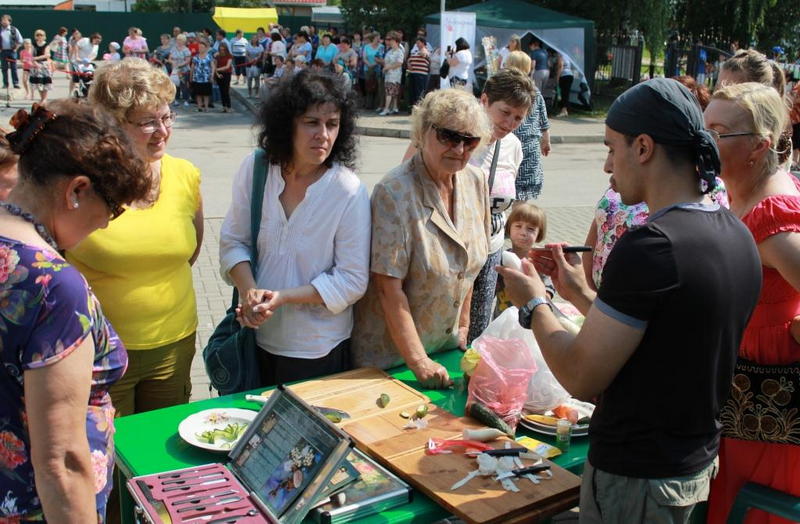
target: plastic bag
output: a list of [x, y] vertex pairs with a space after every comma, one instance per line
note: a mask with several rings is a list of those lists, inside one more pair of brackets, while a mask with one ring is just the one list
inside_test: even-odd
[[536, 365], [536, 370], [530, 380], [524, 404], [524, 408], [528, 411], [536, 413], [542, 413], [553, 408], [569, 399], [570, 395], [561, 385], [551, 372], [544, 359], [532, 331], [521, 327], [518, 321], [518, 309], [514, 307], [509, 307], [489, 325], [485, 331], [473, 343], [473, 347], [483, 336], [488, 336], [503, 339], [518, 339], [524, 342], [533, 358]]
[[513, 431], [518, 424], [526, 398], [529, 381], [536, 370], [536, 363], [525, 342], [518, 338], [510, 338], [502, 339], [484, 334], [473, 342], [473, 346], [479, 353], [481, 358], [470, 380], [468, 391], [468, 406], [476, 402], [482, 404], [499, 416]]

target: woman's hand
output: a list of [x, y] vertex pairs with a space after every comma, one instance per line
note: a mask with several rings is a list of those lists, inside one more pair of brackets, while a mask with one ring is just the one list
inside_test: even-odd
[[426, 356], [408, 364], [408, 366], [412, 371], [417, 379], [425, 388], [432, 389], [445, 389], [453, 384], [445, 367]]
[[540, 150], [542, 155], [546, 157], [548, 156], [551, 150], [551, 145], [550, 141], [549, 132], [545, 131], [543, 134], [540, 143]]
[[257, 328], [272, 316], [274, 312], [282, 303], [280, 300], [280, 292], [262, 289], [253, 289], [239, 295], [245, 297], [236, 308], [236, 317], [242, 326], [252, 328]]

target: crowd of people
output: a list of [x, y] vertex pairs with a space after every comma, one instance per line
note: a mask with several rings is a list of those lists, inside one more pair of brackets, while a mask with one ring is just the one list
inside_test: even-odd
[[[522, 327], [533, 330], [549, 368], [573, 397], [596, 401], [581, 494], [582, 522], [685, 522], [696, 504], [710, 497], [709, 521], [724, 522], [738, 489], [749, 480], [800, 496], [800, 434], [792, 412], [800, 403], [799, 389], [788, 386], [800, 363], [800, 183], [789, 172], [800, 106], [788, 106], [782, 72], [755, 50], [742, 50], [725, 62], [713, 94], [693, 78], [653, 79], [629, 89], [612, 104], [606, 122], [608, 190], [603, 194], [586, 240], [593, 250], [583, 260], [552, 243], [546, 251], [530, 251], [545, 235], [547, 216], [535, 203], [543, 184], [541, 159], [551, 150], [538, 41], [527, 54], [513, 38], [477, 98], [466, 88], [462, 71], [473, 59], [462, 41], [447, 55], [451, 88], [429, 89], [431, 50], [421, 31], [411, 47], [400, 32], [342, 35], [272, 26], [248, 39], [240, 32], [184, 33], [177, 27], [153, 50], [135, 27], [97, 68], [86, 101], [47, 101], [16, 113], [0, 145], [0, 267], [2, 342], [0, 492], [0, 517], [84, 523], [112, 514], [113, 418], [189, 402], [198, 320], [191, 269], [203, 242], [203, 208], [198, 167], [167, 153], [179, 104], [210, 108], [217, 85], [223, 111], [230, 110], [229, 84], [246, 82], [253, 96], [264, 96], [257, 116], [258, 146], [234, 171], [231, 206], [220, 230], [220, 274], [238, 293], [237, 321], [254, 331], [260, 386], [319, 377], [360, 366], [390, 367], [405, 364], [424, 388], [446, 388], [453, 382], [435, 353], [471, 344], [501, 308], [516, 305]], [[396, 111], [404, 79], [412, 92], [411, 143], [403, 161], [369, 192], [357, 174], [356, 120], [359, 103], [388, 115]], [[31, 83], [39, 61], [64, 64], [97, 56], [101, 36], [62, 35], [57, 52], [37, 30], [29, 46], [4, 17], [0, 36], [21, 47]], [[556, 293], [587, 317], [578, 335], [567, 332], [552, 311]], [[263, 199], [253, 201], [255, 172], [263, 169]], [[521, 260], [521, 271], [503, 263], [508, 253]], [[753, 406], [753, 394], [762, 395], [767, 408]]]

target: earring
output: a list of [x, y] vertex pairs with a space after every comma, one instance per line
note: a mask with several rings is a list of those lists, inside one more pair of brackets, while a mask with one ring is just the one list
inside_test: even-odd
[[73, 208], [75, 209], [79, 208], [79, 204], [77, 200], [74, 200], [73, 203]]
[[753, 159], [752, 161], [751, 159], [748, 163], [749, 168], [750, 167], [753, 167], [754, 163]]

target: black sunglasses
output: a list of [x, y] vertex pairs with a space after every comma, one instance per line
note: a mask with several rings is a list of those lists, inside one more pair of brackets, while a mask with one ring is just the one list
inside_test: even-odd
[[438, 141], [442, 144], [454, 148], [463, 142], [466, 149], [470, 150], [475, 148], [480, 143], [481, 137], [466, 135], [450, 129], [439, 127], [435, 125], [431, 127], [435, 130]]
[[93, 177], [89, 177], [92, 182], [95, 193], [104, 201], [110, 212], [109, 220], [113, 220], [117, 218], [124, 213], [126, 209], [121, 205], [112, 199], [102, 190], [100, 188], [96, 181]]

